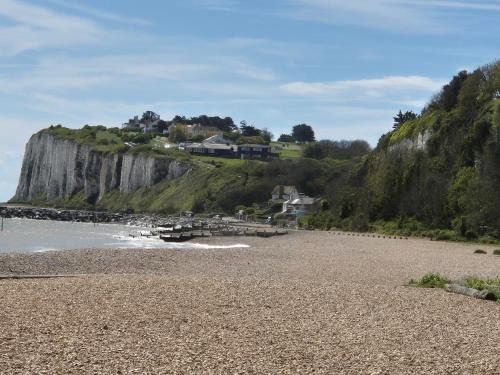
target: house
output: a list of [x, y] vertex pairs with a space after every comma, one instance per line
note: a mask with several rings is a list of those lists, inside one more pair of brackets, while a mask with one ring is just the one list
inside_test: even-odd
[[203, 143], [208, 144], [206, 143], [217, 144], [232, 144], [232, 142], [224, 138], [223, 135], [219, 134], [218, 135], [214, 135], [204, 140]]
[[282, 201], [286, 201], [292, 198], [298, 198], [299, 196], [298, 190], [297, 190], [295, 186], [277, 185], [273, 190], [271, 194], [271, 201], [275, 202]]
[[209, 156], [218, 156], [233, 157], [235, 154], [235, 148], [237, 147], [230, 144], [226, 144], [206, 143], [194, 143], [188, 144], [183, 146], [183, 149], [192, 154], [204, 155]]
[[265, 145], [251, 144], [235, 145], [226, 139], [220, 134], [209, 137], [200, 143], [181, 144], [178, 148], [188, 151], [189, 153], [202, 155], [215, 156], [236, 157], [234, 158], [249, 159], [268, 160], [276, 155], [271, 152], [270, 146]]
[[140, 119], [139, 116], [135, 116], [127, 122], [122, 125], [122, 128], [132, 131], [141, 131], [145, 133], [152, 132], [159, 132], [168, 133], [168, 128], [169, 124], [165, 121], [161, 120], [159, 115], [151, 111], [146, 111]]
[[320, 198], [315, 198], [309, 197], [301, 193], [300, 192], [298, 197], [291, 198], [283, 203], [283, 209], [282, 213], [288, 216], [296, 217], [300, 217], [311, 211], [315, 209], [319, 206]]
[[268, 160], [276, 156], [272, 152], [270, 146], [257, 144], [244, 144], [237, 146], [237, 154], [238, 158], [245, 159], [249, 159]]
[[138, 116], [134, 116], [134, 118], [133, 119], [129, 119], [129, 121], [123, 124], [122, 127], [123, 129], [134, 130], [140, 130], [140, 121]]

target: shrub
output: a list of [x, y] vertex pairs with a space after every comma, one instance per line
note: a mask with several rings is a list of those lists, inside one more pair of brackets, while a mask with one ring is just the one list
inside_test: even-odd
[[464, 280], [463, 283], [467, 287], [479, 290], [487, 290], [495, 295], [496, 299], [500, 302], [500, 278], [492, 279], [482, 279], [475, 277], [471, 277]]
[[493, 255], [495, 255], [500, 256], [500, 249], [495, 249], [497, 250], [493, 250]]
[[487, 254], [487, 251], [480, 249], [476, 249], [474, 252], [474, 254]]
[[486, 284], [487, 283], [483, 280], [475, 277], [471, 277], [464, 280], [464, 283], [467, 287], [479, 290], [483, 290], [485, 288]]
[[421, 279], [410, 283], [418, 286], [428, 288], [442, 288], [451, 281], [437, 273], [426, 273], [428, 274], [424, 275]]

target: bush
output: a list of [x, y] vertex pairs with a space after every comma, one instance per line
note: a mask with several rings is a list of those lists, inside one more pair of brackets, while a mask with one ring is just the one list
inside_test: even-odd
[[487, 254], [487, 251], [485, 251], [481, 249], [476, 249], [474, 252], [474, 254]]
[[485, 289], [486, 283], [484, 280], [474, 277], [471, 277], [464, 280], [464, 285], [470, 288], [481, 290]]
[[482, 279], [475, 277], [471, 277], [464, 280], [463, 283], [467, 287], [479, 290], [487, 290], [495, 295], [496, 299], [500, 302], [500, 278], [492, 279]]
[[495, 249], [497, 250], [493, 250], [493, 255], [500, 256], [500, 249]]
[[423, 276], [420, 280], [409, 282], [412, 284], [420, 287], [431, 288], [443, 288], [446, 284], [450, 283], [450, 280], [436, 273], [427, 273], [427, 274]]

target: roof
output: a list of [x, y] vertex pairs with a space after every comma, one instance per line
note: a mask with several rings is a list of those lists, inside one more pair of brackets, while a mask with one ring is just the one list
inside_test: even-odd
[[256, 147], [265, 148], [269, 148], [271, 147], [267, 145], [257, 144], [242, 144], [238, 146], [241, 147]]
[[187, 145], [186, 148], [198, 148], [211, 149], [228, 150], [232, 150], [232, 146], [230, 145], [217, 143], [192, 143], [194, 144]]
[[315, 203], [316, 203], [317, 199], [311, 197], [305, 196], [303, 197], [301, 197], [297, 198], [290, 202], [290, 204], [295, 205], [311, 205]]
[[224, 138], [222, 135], [215, 135], [208, 138], [203, 141], [204, 144], [209, 143], [214, 143], [221, 144], [226, 143], [224, 144], [232, 143]]

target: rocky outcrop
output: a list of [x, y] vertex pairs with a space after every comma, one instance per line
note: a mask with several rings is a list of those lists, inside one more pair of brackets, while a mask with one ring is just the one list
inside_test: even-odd
[[428, 130], [418, 134], [415, 138], [406, 138], [388, 147], [388, 151], [391, 152], [397, 151], [402, 152], [406, 152], [420, 150], [425, 150], [427, 142], [431, 135], [431, 132]]
[[181, 176], [189, 170], [190, 164], [166, 157], [156, 157], [144, 155], [131, 155], [119, 153], [104, 153], [95, 151], [89, 146], [80, 144], [72, 140], [62, 139], [43, 131], [32, 136], [27, 144], [18, 187], [13, 201], [20, 202], [29, 202], [41, 195], [48, 201], [70, 197], [77, 193], [83, 192], [86, 201], [93, 204], [100, 200], [105, 193], [117, 190], [123, 193], [128, 193], [144, 186], [151, 186], [163, 180], [170, 180]]

